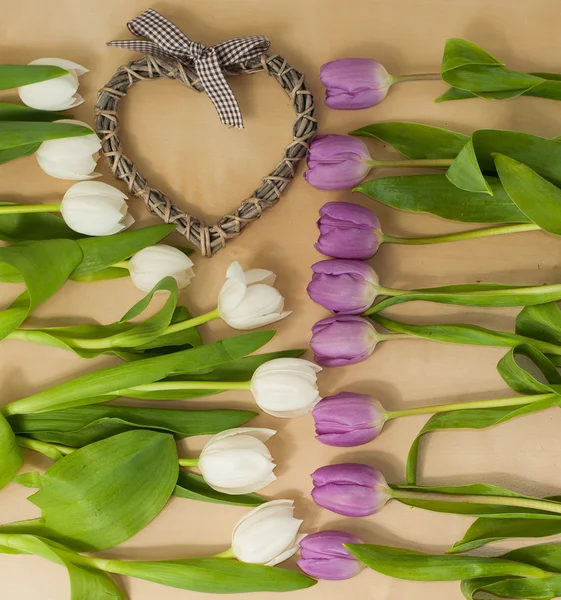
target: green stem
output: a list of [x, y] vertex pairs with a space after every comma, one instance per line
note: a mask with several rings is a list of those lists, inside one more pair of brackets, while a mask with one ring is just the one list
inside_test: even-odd
[[561, 514], [561, 503], [557, 503], [546, 500], [532, 498], [504, 496], [472, 495], [453, 494], [421, 491], [396, 489], [392, 487], [390, 492], [393, 499], [399, 500], [418, 500], [440, 502], [452, 502], [491, 505], [498, 505], [524, 508], [549, 512], [553, 514]]
[[185, 330], [186, 329], [191, 328], [215, 319], [220, 318], [220, 313], [217, 307], [217, 309], [211, 311], [203, 314], [197, 317], [192, 318], [184, 321], [169, 325], [163, 333], [162, 335], [170, 334]]
[[129, 270], [130, 268], [130, 259], [126, 260], [120, 261], [111, 265], [112, 267], [123, 268]]
[[175, 390], [249, 390], [251, 385], [251, 381], [241, 382], [226, 382], [204, 381], [164, 381], [140, 385], [116, 391], [111, 393], [112, 396], [116, 394], [125, 396], [129, 392], [145, 392]]
[[484, 228], [444, 235], [411, 238], [405, 237], [395, 237], [382, 234], [382, 241], [386, 243], [391, 243], [407, 245], [424, 245], [466, 240], [491, 236], [531, 231], [542, 230], [539, 226], [533, 223], [528, 223]]
[[444, 159], [417, 159], [395, 160], [377, 160], [371, 159], [366, 162], [374, 168], [381, 167], [415, 167], [438, 168], [448, 167], [453, 163], [455, 159], [442, 158]]
[[493, 399], [468, 402], [463, 402], [429, 406], [386, 412], [387, 420], [414, 415], [419, 415], [441, 413], [462, 410], [467, 410], [516, 406], [521, 406], [558, 397], [556, 393], [546, 393], [542, 394], [537, 394], [507, 398]]
[[427, 80], [441, 80], [441, 73], [420, 73], [416, 74], [409, 74], [398, 76], [391, 76], [391, 83], [398, 83], [410, 81]]
[[185, 467], [197, 467], [199, 463], [199, 458], [179, 458], [179, 465]]
[[220, 553], [213, 555], [212, 558], [236, 558], [236, 556], [232, 548], [230, 548]]
[[70, 454], [77, 449], [67, 446], [49, 443], [21, 436], [16, 436], [16, 441], [20, 447], [32, 450], [48, 456], [50, 450], [56, 450], [65, 456]]
[[60, 212], [61, 202], [56, 204], [23, 205], [6, 205], [0, 206], [0, 215], [38, 213], [55, 213]]

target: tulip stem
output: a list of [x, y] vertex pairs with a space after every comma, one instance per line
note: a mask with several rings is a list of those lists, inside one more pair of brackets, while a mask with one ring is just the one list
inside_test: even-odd
[[438, 71], [437, 73], [425, 73], [409, 74], [398, 76], [392, 76], [391, 79], [392, 84], [410, 81], [423, 80], [441, 80], [441, 75]]
[[449, 158], [444, 158], [440, 159], [417, 159], [395, 160], [376, 160], [372, 159], [365, 161], [374, 168], [379, 167], [414, 167], [441, 168], [448, 167], [453, 163], [455, 159]]
[[[439, 502], [451, 503], [455, 502], [460, 503], [466, 503], [484, 505], [497, 505], [526, 508], [533, 510], [545, 511], [555, 514], [561, 514], [561, 503], [554, 502], [549, 500], [514, 496], [499, 496], [471, 494], [467, 495], [447, 493], [429, 492], [422, 491], [422, 487], [416, 490], [404, 489], [400, 489], [401, 486], [391, 486], [391, 497], [396, 500], [400, 501], [405, 500], [415, 500]], [[513, 513], [514, 518], [517, 513]]]
[[20, 204], [2, 205], [0, 207], [0, 215], [35, 213], [55, 213], [60, 212], [61, 202], [56, 204], [21, 205]]
[[220, 553], [214, 555], [210, 558], [236, 558], [236, 557], [232, 548], [230, 548]]
[[113, 264], [112, 267], [121, 268], [123, 268], [129, 270], [130, 268], [130, 259], [128, 260], [124, 260]]
[[409, 245], [424, 245], [457, 241], [512, 233], [516, 233], [539, 230], [542, 228], [533, 223], [520, 224], [492, 227], [478, 229], [450, 234], [434, 236], [420, 237], [396, 237], [382, 234], [382, 242]]
[[387, 420], [416, 415], [441, 413], [462, 410], [468, 410], [492, 408], [498, 408], [514, 406], [522, 406], [537, 402], [556, 398], [558, 395], [554, 393], [544, 393], [525, 396], [484, 400], [436, 405], [393, 411], [388, 411], [386, 414]]
[[185, 467], [197, 467], [199, 463], [199, 458], [180, 458], [179, 461], [179, 465]]
[[32, 450], [41, 453], [48, 457], [51, 450], [55, 450], [65, 456], [70, 454], [77, 449], [67, 446], [49, 443], [21, 436], [16, 436], [16, 441], [20, 447]]
[[172, 324], [168, 326], [162, 335], [170, 334], [185, 330], [199, 325], [218, 318], [221, 316], [218, 308], [213, 310], [196, 317]]

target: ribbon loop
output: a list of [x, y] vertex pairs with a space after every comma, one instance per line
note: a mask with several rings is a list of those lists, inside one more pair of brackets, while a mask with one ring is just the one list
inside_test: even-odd
[[126, 24], [132, 34], [146, 40], [121, 40], [109, 42], [110, 46], [120, 47], [149, 54], [170, 57], [190, 66], [194, 66], [203, 88], [214, 105], [222, 123], [243, 129], [243, 121], [238, 103], [223, 73], [224, 68], [258, 57], [267, 51], [271, 43], [265, 36], [251, 36], [244, 38], [234, 38], [213, 46], [207, 47], [190, 39], [173, 23], [153, 9], [149, 9]]

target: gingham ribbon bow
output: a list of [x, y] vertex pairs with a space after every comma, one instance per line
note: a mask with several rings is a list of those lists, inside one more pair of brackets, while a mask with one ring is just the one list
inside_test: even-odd
[[222, 67], [226, 67], [261, 56], [270, 46], [269, 40], [263, 36], [252, 36], [244, 38], [234, 38], [213, 46], [207, 47], [191, 40], [176, 26], [162, 15], [153, 9], [149, 9], [127, 23], [127, 27], [134, 36], [147, 38], [147, 40], [122, 40], [109, 42], [109, 46], [116, 46], [149, 54], [172, 57], [189, 66], [194, 66], [204, 89], [217, 110], [221, 122], [239, 128], [243, 128], [243, 121], [238, 103], [222, 72]]

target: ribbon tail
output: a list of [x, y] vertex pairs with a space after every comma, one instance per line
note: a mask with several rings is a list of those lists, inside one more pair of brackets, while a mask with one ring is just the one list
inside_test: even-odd
[[218, 113], [221, 123], [235, 127], [240, 129], [244, 127], [241, 112], [237, 101], [223, 73], [216, 52], [211, 52], [204, 59], [196, 61], [195, 66], [202, 85]]

